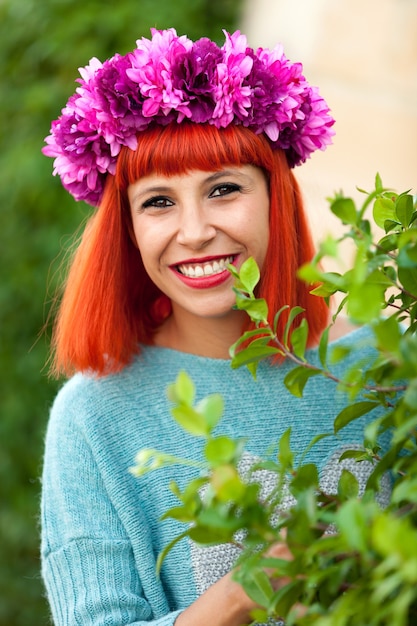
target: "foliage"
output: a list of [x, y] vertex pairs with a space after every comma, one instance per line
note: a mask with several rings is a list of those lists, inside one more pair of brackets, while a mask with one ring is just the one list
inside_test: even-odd
[[[380, 417], [370, 420], [364, 430], [363, 449], [346, 451], [340, 457], [371, 461], [374, 465], [363, 495], [354, 474], [343, 469], [336, 494], [327, 494], [320, 488], [317, 465], [304, 461], [306, 451], [298, 457], [291, 448], [291, 428], [280, 439], [276, 460], [264, 460], [252, 470], [263, 468], [277, 473], [277, 487], [265, 502], [259, 502], [259, 484], [240, 477], [237, 467], [245, 442], [212, 433], [222, 416], [222, 398], [213, 395], [194, 406], [194, 384], [183, 371], [167, 392], [174, 404], [173, 417], [188, 432], [206, 439], [203, 474], [180, 491], [176, 485], [171, 486], [180, 503], [164, 515], [188, 524], [183, 534], [202, 544], [236, 541], [236, 531], [243, 531], [242, 551], [235, 577], [261, 608], [252, 615], [259, 623], [282, 616], [288, 624], [324, 626], [413, 626], [417, 621], [417, 350], [417, 210], [412, 196], [407, 192], [398, 195], [383, 188], [378, 175], [375, 187], [358, 210], [353, 200], [339, 193], [331, 202], [331, 211], [340, 218], [347, 230], [339, 242], [330, 237], [322, 244], [314, 261], [300, 269], [300, 276], [309, 283], [318, 283], [313, 292], [320, 298], [342, 293], [343, 299], [331, 323], [345, 309], [353, 322], [370, 326], [375, 347], [375, 360], [349, 369], [343, 379], [337, 379], [331, 372], [332, 364], [343, 359], [346, 353], [331, 348], [326, 328], [319, 346], [321, 367], [310, 365], [306, 348], [308, 331], [306, 321], [298, 322], [302, 309], [281, 309], [269, 325], [267, 303], [254, 295], [260, 272], [251, 258], [239, 270], [229, 267], [235, 277], [236, 307], [247, 311], [257, 328], [244, 334], [231, 349], [232, 367], [248, 366], [255, 377], [258, 361], [277, 352], [295, 363], [284, 382], [291, 393], [299, 397], [312, 376], [327, 376], [347, 391], [351, 402], [334, 420], [335, 435], [350, 422], [380, 406]], [[325, 255], [336, 256], [342, 239], [352, 239], [356, 250], [352, 266], [345, 273], [325, 272], [319, 266]], [[389, 470], [393, 485], [388, 506], [382, 510], [377, 501], [380, 478]], [[294, 558], [290, 561], [268, 557], [268, 548], [284, 536]], [[138, 475], [167, 461], [154, 450], [135, 468]], [[275, 516], [285, 485], [295, 499], [292, 508]], [[371, 224], [365, 214], [372, 204], [374, 222], [386, 232], [378, 239], [372, 232]], [[392, 433], [390, 446], [384, 453], [378, 444], [381, 433]], [[276, 336], [276, 322], [281, 315], [288, 316], [283, 337]], [[273, 586], [274, 578], [287, 580], [284, 585]], [[326, 435], [318, 433], [310, 447]], [[163, 560], [171, 545], [159, 557]]]
[[57, 117], [73, 90], [78, 67], [86, 64], [93, 55], [103, 60], [118, 51], [124, 53], [132, 49], [137, 38], [149, 34], [149, 27], [174, 27], [193, 38], [206, 35], [219, 41], [223, 40], [222, 28], [234, 30], [241, 0], [183, 0], [156, 2], [152, 0], [127, 0], [117, 3], [94, 0], [1, 0], [0, 5], [0, 73], [2, 77], [0, 143], [0, 169], [1, 173], [0, 200], [2, 215], [1, 241], [2, 261], [0, 265], [1, 337], [0, 367], [2, 382], [2, 419], [0, 425], [0, 499], [2, 503], [0, 514], [1, 553], [0, 564], [0, 624], [10, 626], [49, 623], [49, 618], [39, 573], [39, 539], [38, 518], [43, 439], [50, 404], [59, 384], [47, 380], [47, 335], [42, 333], [61, 274], [62, 248], [69, 248], [73, 233], [90, 213], [90, 207], [77, 203], [62, 189], [59, 179], [51, 177], [52, 161], [41, 154], [44, 137], [48, 134], [51, 120]]

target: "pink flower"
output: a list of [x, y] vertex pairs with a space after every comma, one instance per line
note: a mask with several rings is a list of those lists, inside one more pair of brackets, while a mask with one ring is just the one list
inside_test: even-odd
[[224, 53], [224, 62], [218, 64], [216, 76], [217, 82], [214, 93], [214, 96], [217, 103], [213, 113], [213, 123], [219, 127], [225, 127], [231, 123], [235, 116], [241, 120], [248, 116], [248, 110], [251, 105], [251, 90], [249, 86], [244, 84], [244, 80], [249, 74], [253, 65], [252, 57], [246, 54], [247, 48], [246, 37], [237, 30], [232, 36], [224, 31], [226, 38], [225, 44], [222, 49]]
[[185, 36], [178, 36], [173, 28], [161, 31], [152, 29], [150, 39], [143, 38], [137, 41], [137, 48], [124, 56], [117, 54], [103, 63], [94, 57], [80, 72], [79, 85], [58, 119], [52, 123], [50, 135], [46, 138], [43, 153], [54, 158], [54, 174], [59, 175], [65, 188], [78, 200], [84, 200], [94, 205], [99, 204], [107, 173], [114, 173], [118, 155], [123, 145], [135, 151], [137, 144], [137, 134], [153, 123], [164, 125], [189, 119], [195, 123], [210, 123], [221, 129], [233, 123], [249, 127], [256, 133], [265, 133], [273, 147], [285, 150], [290, 167], [302, 163], [317, 149], [323, 150], [331, 141], [334, 121], [326, 103], [320, 96], [317, 89], [310, 86], [303, 75], [301, 64], [289, 62], [280, 45], [271, 50], [259, 48], [255, 51], [247, 45], [246, 37], [237, 31], [231, 35], [224, 31], [225, 41], [222, 47], [206, 38], [193, 42]]
[[187, 98], [183, 91], [174, 87], [172, 79], [173, 67], [183, 62], [186, 54], [192, 47], [193, 42], [184, 36], [178, 37], [174, 29], [159, 31], [152, 29], [152, 40], [143, 39], [137, 41], [137, 48], [130, 56], [131, 68], [126, 70], [126, 74], [131, 80], [139, 85], [140, 92], [144, 99], [142, 111], [145, 117], [155, 116], [159, 114], [166, 114], [173, 110], [179, 111], [181, 115], [179, 121], [185, 117], [190, 117]]

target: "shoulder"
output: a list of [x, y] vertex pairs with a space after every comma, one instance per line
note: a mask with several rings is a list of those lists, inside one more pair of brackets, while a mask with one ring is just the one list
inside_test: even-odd
[[167, 386], [175, 380], [178, 371], [184, 367], [180, 357], [165, 351], [144, 347], [140, 354], [135, 357], [133, 361], [118, 373], [99, 377], [93, 373], [79, 373], [64, 383], [58, 392], [52, 405], [50, 419], [51, 424], [59, 423], [59, 428], [74, 428], [92, 431], [92, 429], [102, 430], [115, 421], [123, 421], [128, 424], [140, 418], [142, 423], [166, 408], [165, 393]]
[[118, 373], [105, 376], [98, 376], [93, 373], [78, 373], [63, 383], [56, 396], [52, 405], [50, 418], [51, 422], [57, 421], [61, 423], [70, 422], [75, 425], [88, 420], [102, 420], [111, 419], [114, 413], [120, 413], [120, 405], [130, 403], [132, 395], [136, 396], [142, 392], [146, 392], [148, 376], [146, 369], [139, 358]]

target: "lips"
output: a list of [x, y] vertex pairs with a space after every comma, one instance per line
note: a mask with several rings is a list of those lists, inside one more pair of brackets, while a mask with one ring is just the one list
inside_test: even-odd
[[237, 255], [227, 255], [229, 256], [213, 257], [202, 259], [190, 260], [186, 262], [171, 266], [172, 269], [184, 284], [196, 288], [207, 288], [216, 286], [228, 280], [231, 276], [226, 266], [236, 261]]

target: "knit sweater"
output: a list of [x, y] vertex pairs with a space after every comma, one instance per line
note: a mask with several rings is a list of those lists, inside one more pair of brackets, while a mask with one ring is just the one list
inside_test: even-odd
[[[165, 390], [182, 369], [194, 379], [198, 399], [210, 393], [219, 392], [225, 400], [225, 413], [215, 432], [248, 439], [242, 464], [248, 466], [257, 459], [271, 456], [281, 435], [291, 425], [292, 450], [302, 452], [316, 434], [333, 431], [333, 420], [347, 401], [332, 382], [321, 376], [309, 380], [302, 399], [290, 395], [282, 381], [292, 365], [288, 362], [276, 366], [265, 360], [260, 364], [256, 382], [245, 367], [234, 371], [227, 360], [207, 358], [158, 347], [143, 347], [139, 356], [119, 374], [100, 378], [79, 374], [64, 384], [54, 402], [47, 431], [43, 477], [42, 512], [42, 573], [56, 626], [120, 626], [128, 624], [138, 626], [171, 626], [180, 612], [190, 605], [209, 585], [231, 568], [236, 554], [224, 547], [201, 548], [185, 538], [176, 545], [166, 558], [159, 578], [155, 570], [157, 556], [167, 543], [184, 530], [183, 525], [170, 519], [160, 521], [161, 515], [178, 503], [168, 485], [174, 479], [182, 489], [196, 474], [196, 470], [177, 465], [157, 470], [138, 478], [129, 472], [138, 450], [150, 448], [189, 459], [202, 460], [203, 441], [184, 432], [173, 420]], [[363, 440], [363, 426], [369, 415], [354, 422], [337, 435], [325, 438], [312, 448], [308, 460], [318, 464], [323, 487], [335, 491], [342, 466], [336, 461], [345, 447], [360, 446]], [[338, 341], [340, 345], [356, 343], [359, 349], [345, 361], [343, 369], [368, 352], [366, 331], [360, 330]], [[368, 464], [356, 464], [354, 470], [363, 486], [369, 471]], [[317, 350], [310, 350], [308, 360], [318, 362]], [[274, 480], [266, 471], [263, 482]], [[335, 372], [341, 375], [343, 370], [340, 364]]]

